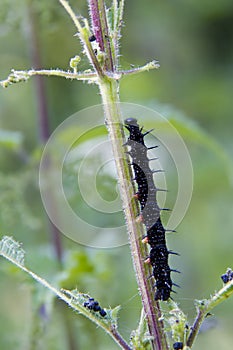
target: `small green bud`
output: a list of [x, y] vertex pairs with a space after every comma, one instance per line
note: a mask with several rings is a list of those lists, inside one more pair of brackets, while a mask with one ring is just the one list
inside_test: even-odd
[[70, 66], [76, 73], [77, 71], [77, 66], [80, 62], [81, 60], [80, 56], [76, 55], [76, 56], [70, 59]]
[[101, 52], [97, 53], [97, 59], [100, 65], [103, 66], [105, 61], [106, 55], [106, 54], [100, 51]]

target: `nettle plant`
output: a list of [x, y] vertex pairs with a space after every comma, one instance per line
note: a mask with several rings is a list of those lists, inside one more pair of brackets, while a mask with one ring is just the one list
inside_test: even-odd
[[[193, 325], [189, 325], [187, 317], [177, 304], [170, 296], [174, 284], [171, 279], [172, 270], [168, 263], [168, 255], [175, 253], [166, 248], [165, 231], [160, 216], [160, 209], [156, 201], [156, 194], [159, 189], [154, 185], [152, 172], [149, 166], [149, 160], [147, 156], [147, 148], [144, 143], [144, 137], [148, 132], [143, 133], [133, 116], [125, 121], [125, 125], [129, 132], [126, 140], [119, 103], [119, 81], [124, 76], [128, 76], [159, 68], [157, 60], [150, 62], [141, 67], [124, 70], [119, 70], [119, 44], [123, 19], [124, 0], [113, 0], [111, 7], [107, 8], [104, 0], [89, 0], [90, 22], [85, 18], [77, 17], [66, 0], [58, 0], [62, 5], [72, 20], [77, 30], [77, 35], [82, 44], [84, 52], [90, 62], [91, 68], [83, 72], [78, 71], [80, 56], [73, 57], [70, 61], [71, 71], [64, 71], [59, 69], [18, 71], [13, 70], [6, 80], [1, 81], [1, 86], [5, 88], [12, 84], [27, 81], [30, 77], [39, 75], [63, 77], [67, 79], [84, 81], [95, 84], [99, 87], [105, 118], [116, 166], [121, 197], [126, 221], [134, 268], [142, 303], [142, 310], [137, 329], [131, 332], [131, 337], [129, 341], [124, 340], [118, 330], [118, 314], [120, 307], [112, 308], [104, 308], [93, 298], [76, 290], [59, 290], [33, 272], [25, 266], [24, 261], [25, 253], [20, 244], [10, 237], [4, 236], [0, 242], [0, 254], [21, 269], [63, 301], [78, 314], [82, 314], [110, 335], [122, 349], [155, 349], [159, 350], [178, 349], [190, 349], [193, 345], [203, 321], [210, 313], [214, 307], [230, 296], [233, 292], [233, 273], [230, 269], [221, 277], [225, 286], [208, 299], [194, 301], [197, 312]], [[151, 249], [148, 260], [149, 264], [145, 265], [145, 243], [149, 243]], [[166, 313], [161, 310], [161, 304], [166, 305]], [[135, 191], [134, 180], [138, 189], [135, 195]], [[150, 280], [151, 272], [152, 265], [152, 278]]]

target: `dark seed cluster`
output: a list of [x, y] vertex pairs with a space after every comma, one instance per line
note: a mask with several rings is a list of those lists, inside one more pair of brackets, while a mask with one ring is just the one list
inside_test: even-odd
[[173, 349], [176, 350], [182, 350], [183, 348], [183, 343], [181, 342], [177, 342], [173, 344]]
[[229, 281], [233, 280], [233, 271], [229, 268], [228, 268], [225, 274], [221, 275], [221, 278], [224, 284], [228, 283]]
[[132, 165], [137, 186], [137, 191], [136, 196], [140, 203], [141, 214], [147, 233], [147, 235], [143, 241], [149, 244], [151, 248], [150, 252], [149, 261], [152, 266], [156, 289], [155, 296], [155, 300], [168, 300], [174, 284], [171, 279], [171, 271], [176, 271], [169, 268], [168, 259], [169, 254], [177, 254], [167, 249], [165, 235], [166, 232], [161, 221], [160, 214], [161, 210], [157, 204], [156, 195], [159, 190], [154, 184], [153, 175], [154, 172], [150, 169], [149, 162], [150, 160], [147, 155], [148, 149], [156, 148], [158, 146], [147, 148], [144, 142], [144, 138], [150, 131], [143, 133], [137, 122], [137, 120], [133, 118], [129, 118], [125, 120], [125, 126], [130, 134], [125, 145], [130, 147], [128, 153], [132, 160]]
[[105, 310], [101, 308], [98, 302], [99, 301], [95, 301], [94, 298], [89, 298], [88, 301], [84, 302], [83, 306], [89, 309], [90, 310], [97, 312], [99, 312], [99, 314], [103, 317], [107, 315], [105, 314], [107, 314]]

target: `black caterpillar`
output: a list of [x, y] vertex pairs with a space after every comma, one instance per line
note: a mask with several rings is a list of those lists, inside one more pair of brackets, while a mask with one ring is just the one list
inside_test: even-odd
[[125, 126], [130, 134], [128, 139], [125, 145], [130, 146], [130, 151], [126, 152], [132, 157], [132, 163], [136, 184], [137, 182], [137, 191], [136, 196], [140, 203], [141, 215], [143, 222], [146, 228], [147, 234], [143, 241], [149, 244], [151, 247], [150, 253], [148, 261], [152, 265], [153, 275], [156, 281], [155, 285], [156, 289], [155, 296], [155, 300], [161, 300], [165, 301], [169, 299], [172, 291], [172, 285], [176, 285], [171, 281], [171, 272], [177, 270], [173, 270], [169, 267], [168, 260], [169, 254], [177, 254], [167, 249], [165, 235], [166, 232], [161, 221], [160, 214], [161, 210], [157, 204], [156, 195], [160, 190], [154, 185], [153, 174], [162, 170], [152, 171], [149, 166], [149, 162], [150, 160], [147, 155], [147, 150], [155, 148], [158, 146], [150, 147], [146, 147], [144, 140], [145, 135], [149, 134], [152, 130], [142, 133], [142, 128], [139, 127], [136, 119], [132, 118], [125, 119]]
[[101, 308], [98, 302], [99, 301], [95, 301], [94, 298], [89, 298], [88, 301], [84, 302], [83, 306], [95, 312], [99, 312], [99, 314], [103, 317], [105, 317], [107, 313], [106, 312], [105, 310]]

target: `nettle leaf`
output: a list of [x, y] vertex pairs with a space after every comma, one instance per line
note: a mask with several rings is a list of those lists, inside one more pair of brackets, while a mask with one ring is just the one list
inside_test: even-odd
[[13, 239], [12, 237], [4, 236], [0, 241], [0, 255], [1, 255], [15, 265], [25, 272], [29, 274], [32, 278], [42, 285], [48, 289], [56, 296], [62, 300], [78, 313], [83, 315], [102, 328], [110, 335], [115, 339], [118, 339], [117, 325], [118, 313], [120, 309], [120, 306], [118, 306], [113, 309], [104, 309], [107, 315], [103, 316], [98, 312], [93, 311], [84, 306], [84, 303], [89, 300], [90, 296], [86, 294], [81, 293], [77, 290], [70, 291], [68, 290], [60, 290], [54, 287], [48, 282], [24, 266], [25, 252], [22, 248], [22, 245]]
[[98, 323], [100, 322], [105, 324], [108, 326], [113, 327], [117, 327], [117, 324], [118, 314], [120, 310], [120, 306], [115, 307], [114, 309], [108, 308], [104, 308], [105, 313], [106, 311], [106, 316], [102, 317], [99, 313], [91, 310], [88, 310], [85, 306], [84, 308], [84, 303], [88, 301], [88, 299], [92, 297], [87, 294], [81, 293], [77, 290], [76, 289], [71, 291], [63, 289], [62, 290], [66, 295], [70, 297], [70, 305], [79, 305], [79, 306], [86, 314], [86, 310], [90, 315], [90, 318]]
[[21, 244], [15, 241], [14, 240], [13, 238], [6, 236], [4, 236], [0, 242], [0, 254], [17, 265], [18, 266], [24, 266], [24, 262], [25, 252], [22, 248]]
[[153, 339], [153, 335], [152, 337], [149, 333], [147, 322], [147, 319], [145, 314], [144, 309], [142, 309], [141, 314], [140, 321], [137, 329], [131, 332], [131, 342], [134, 348], [138, 350], [147, 350], [151, 349], [151, 342]]
[[166, 319], [170, 327], [171, 334], [172, 336], [173, 342], [181, 342], [186, 343], [187, 338], [189, 333], [189, 329], [187, 317], [180, 308], [179, 308], [177, 303], [172, 300], [170, 300], [168, 304], [169, 310], [168, 316]]
[[0, 129], [0, 145], [1, 145], [9, 149], [17, 149], [22, 144], [23, 140], [23, 136], [21, 132], [4, 130]]

